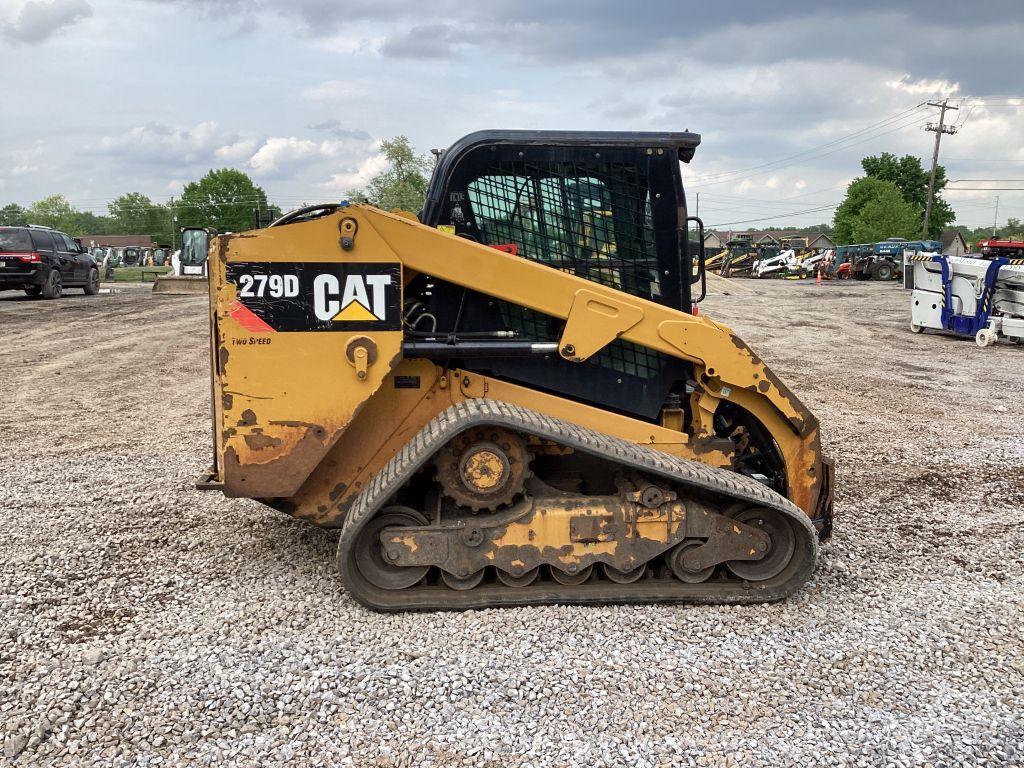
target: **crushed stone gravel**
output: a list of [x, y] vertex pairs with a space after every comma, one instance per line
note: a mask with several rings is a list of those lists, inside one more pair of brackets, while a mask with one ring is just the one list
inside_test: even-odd
[[194, 491], [193, 481], [209, 463], [209, 429], [205, 299], [129, 292], [42, 302], [0, 293], [1, 503], [7, 523], [0, 544], [0, 735], [10, 765], [650, 766], [1024, 766], [1024, 376], [1024, 348], [1004, 344], [988, 349], [939, 335], [910, 334], [908, 296], [895, 285], [768, 282], [710, 298], [703, 310], [736, 329], [820, 418], [826, 448], [838, 469], [836, 532], [811, 583], [792, 600], [765, 606], [553, 607], [396, 615], [370, 614], [347, 597], [333, 566], [336, 537], [250, 502]]

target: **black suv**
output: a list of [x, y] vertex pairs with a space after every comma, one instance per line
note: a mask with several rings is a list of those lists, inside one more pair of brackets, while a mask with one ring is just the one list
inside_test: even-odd
[[81, 287], [88, 296], [99, 293], [99, 270], [88, 250], [63, 233], [44, 227], [30, 225], [26, 227], [0, 227], [0, 290], [24, 290], [27, 295], [51, 299], [60, 297], [64, 287]]

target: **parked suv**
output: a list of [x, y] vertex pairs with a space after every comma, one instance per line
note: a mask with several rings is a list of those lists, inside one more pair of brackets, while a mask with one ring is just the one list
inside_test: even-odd
[[88, 250], [63, 233], [44, 227], [31, 225], [26, 227], [0, 226], [0, 290], [24, 290], [27, 295], [51, 299], [60, 297], [65, 287], [81, 287], [88, 296], [99, 293], [99, 271]]

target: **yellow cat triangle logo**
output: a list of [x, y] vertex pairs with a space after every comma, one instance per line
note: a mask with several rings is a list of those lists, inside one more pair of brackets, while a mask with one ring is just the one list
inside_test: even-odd
[[335, 321], [378, 321], [378, 318], [368, 309], [358, 301], [353, 300], [348, 304], [337, 314], [331, 319]]

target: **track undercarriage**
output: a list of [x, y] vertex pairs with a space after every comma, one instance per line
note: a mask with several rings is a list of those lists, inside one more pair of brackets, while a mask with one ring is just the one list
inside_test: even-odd
[[801, 586], [814, 567], [817, 539], [806, 515], [785, 498], [750, 478], [674, 457], [504, 403], [468, 401], [443, 413], [406, 446], [381, 475], [386, 481], [366, 488], [347, 519], [338, 549], [339, 566], [351, 595], [377, 610], [440, 609], [545, 603], [686, 602], [756, 602], [780, 599]]

